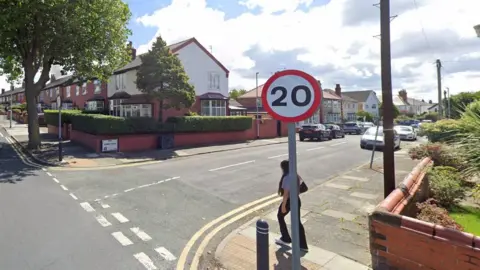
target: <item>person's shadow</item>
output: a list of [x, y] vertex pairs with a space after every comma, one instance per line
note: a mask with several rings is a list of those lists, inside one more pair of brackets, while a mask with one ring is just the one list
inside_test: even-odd
[[[291, 253], [287, 252], [288, 251], [292, 249], [289, 247], [280, 247], [275, 253], [275, 255], [277, 259], [277, 264], [274, 265], [274, 270], [290, 270], [292, 266], [292, 257]], [[299, 268], [302, 270], [308, 270], [306, 267], [302, 266]], [[301, 252], [301, 257], [302, 257], [306, 254], [303, 252]]]

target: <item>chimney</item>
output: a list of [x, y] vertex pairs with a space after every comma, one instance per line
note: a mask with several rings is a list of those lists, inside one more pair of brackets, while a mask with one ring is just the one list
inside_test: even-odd
[[403, 89], [398, 92], [398, 93], [401, 98], [405, 101], [407, 101], [407, 91], [404, 89]]
[[132, 61], [133, 60], [135, 60], [136, 56], [136, 49], [132, 47], [131, 50]]
[[134, 60], [135, 60], [136, 56], [136, 50], [137, 49], [133, 48], [133, 44], [132, 41], [129, 41], [128, 45], [127, 46], [128, 50], [130, 50], [131, 59]]
[[5, 93], [5, 89], [3, 87], [1, 90], [1, 94], [4, 94]]
[[340, 97], [342, 97], [341, 87], [340, 84], [336, 84], [335, 91], [336, 95]]
[[55, 75], [53, 74], [51, 74], [50, 78], [50, 82], [54, 82], [56, 79]]

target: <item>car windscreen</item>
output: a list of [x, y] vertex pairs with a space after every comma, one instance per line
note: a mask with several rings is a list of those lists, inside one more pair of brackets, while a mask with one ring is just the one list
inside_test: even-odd
[[358, 125], [355, 123], [345, 123], [344, 126], [349, 127], [354, 127]]
[[412, 129], [408, 127], [399, 127], [399, 129], [398, 127], [399, 131], [408, 131], [406, 132], [411, 131], [412, 131]]
[[[375, 134], [377, 130], [377, 128], [375, 127], [371, 128], [370, 128], [364, 133], [367, 135], [375, 135]], [[383, 136], [383, 129], [384, 128], [380, 127], [378, 129], [378, 136]]]
[[316, 129], [317, 127], [318, 126], [310, 125], [303, 125], [302, 128], [305, 129]]

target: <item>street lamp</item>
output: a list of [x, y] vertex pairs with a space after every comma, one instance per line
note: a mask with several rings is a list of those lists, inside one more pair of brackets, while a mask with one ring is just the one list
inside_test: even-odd
[[474, 25], [474, 29], [476, 32], [477, 37], [479, 37], [480, 39], [480, 24], [479, 24], [475, 26]]
[[257, 135], [257, 139], [259, 139], [259, 121], [260, 123], [259, 114], [259, 101], [258, 84], [258, 78], [259, 72], [256, 72], [255, 76], [256, 78], [256, 125]]

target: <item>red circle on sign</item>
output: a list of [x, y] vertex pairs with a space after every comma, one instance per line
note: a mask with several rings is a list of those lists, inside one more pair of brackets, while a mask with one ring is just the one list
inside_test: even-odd
[[[321, 102], [322, 98], [321, 88], [319, 82], [315, 78], [308, 74], [302, 71], [298, 70], [284, 70], [276, 73], [267, 80], [262, 89], [262, 93], [261, 97], [263, 106], [265, 109], [274, 119], [279, 120], [286, 122], [299, 122], [308, 118], [315, 113]], [[313, 90], [313, 102], [308, 110], [300, 115], [293, 117], [289, 117], [280, 115], [273, 110], [268, 103], [267, 98], [267, 92], [270, 87], [275, 81], [284, 76], [296, 76], [301, 77], [311, 84], [309, 88]]]

